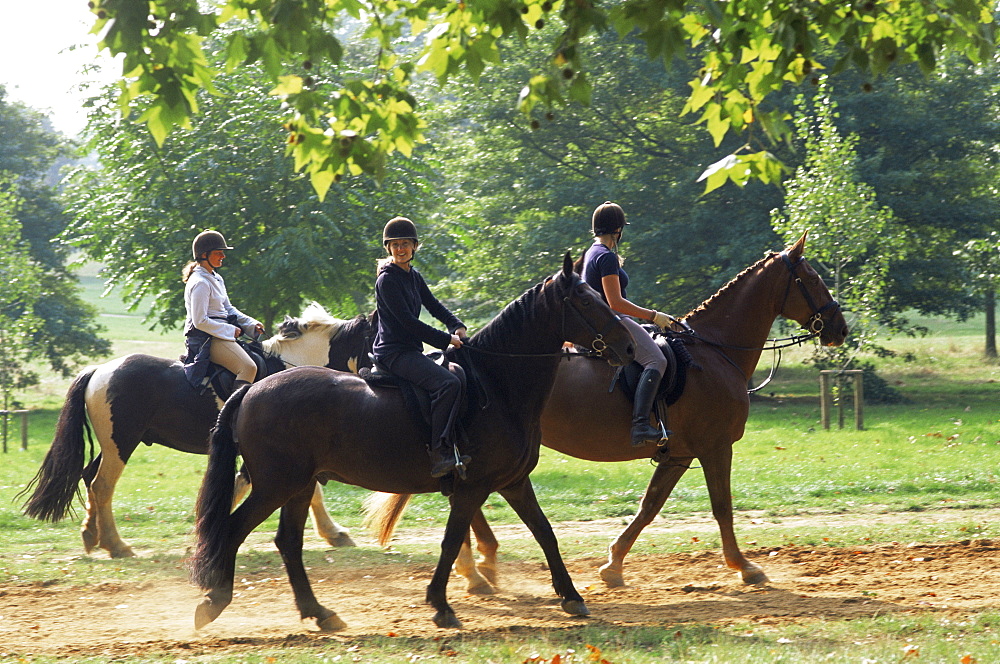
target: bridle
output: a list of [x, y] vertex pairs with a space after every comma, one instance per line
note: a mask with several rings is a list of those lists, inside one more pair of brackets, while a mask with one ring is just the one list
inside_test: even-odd
[[563, 298], [564, 305], [562, 309], [562, 319], [561, 326], [562, 338], [566, 340], [566, 315], [567, 309], [571, 308], [576, 315], [583, 323], [586, 328], [593, 334], [593, 338], [589, 345], [589, 349], [586, 354], [603, 357], [604, 351], [608, 348], [607, 344], [604, 340], [604, 335], [612, 330], [615, 326], [620, 324], [621, 318], [618, 314], [614, 314], [603, 330], [599, 330], [591, 324], [589, 320], [582, 314], [574, 301], [567, 294]]
[[832, 299], [821, 307], [817, 307], [814, 300], [802, 280], [797, 274], [798, 267], [805, 261], [804, 256], [800, 256], [798, 260], [793, 263], [789, 257], [787, 249], [779, 253], [789, 273], [789, 278], [782, 303], [781, 309], [783, 310], [793, 282], [797, 285], [808, 306], [813, 312], [805, 326], [810, 332], [803, 341], [820, 335], [825, 327], [824, 312], [831, 309], [833, 313], [840, 311], [840, 304], [836, 299]]
[[682, 336], [690, 336], [714, 348], [732, 365], [740, 371], [740, 367], [721, 349], [748, 351], [773, 351], [775, 355], [769, 375], [762, 383], [755, 387], [748, 389], [748, 393], [753, 393], [765, 387], [773, 378], [781, 359], [781, 350], [788, 347], [800, 345], [807, 341], [820, 336], [825, 327], [824, 312], [830, 311], [830, 316], [841, 310], [839, 302], [834, 298], [822, 306], [817, 306], [814, 299], [797, 273], [799, 267], [805, 260], [804, 256], [793, 262], [785, 249], [779, 255], [788, 271], [788, 279], [779, 312], [783, 311], [791, 290], [792, 284], [796, 284], [812, 313], [803, 325], [808, 331], [807, 333], [780, 338], [768, 339], [768, 345], [759, 348], [732, 345], [705, 339], [688, 326]]
[[[567, 348], [553, 353], [510, 353], [494, 351], [474, 346], [468, 343], [463, 344], [462, 349], [468, 349], [484, 354], [507, 357], [533, 357], [537, 358], [552, 357], [565, 357], [569, 359], [573, 357], [604, 357], [604, 352], [609, 348], [604, 339], [605, 335], [620, 323], [620, 316], [614, 314], [602, 331], [598, 330], [583, 314], [570, 295], [562, 295], [563, 304], [560, 329], [562, 338], [566, 339], [566, 327], [568, 311], [571, 309], [593, 336], [588, 348], [581, 351], [570, 352]], [[583, 281], [579, 280], [570, 288], [574, 288]], [[553, 277], [549, 277], [546, 282], [551, 281]]]

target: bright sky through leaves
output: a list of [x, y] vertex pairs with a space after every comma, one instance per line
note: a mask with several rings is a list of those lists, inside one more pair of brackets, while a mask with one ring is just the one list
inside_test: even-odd
[[[85, 75], [83, 71], [85, 66], [108, 61], [106, 53], [98, 59], [96, 46], [97, 36], [88, 34], [94, 20], [85, 0], [33, 0], [26, 2], [3, 1], [3, 18], [0, 22], [0, 84], [6, 87], [9, 100], [21, 102], [49, 114], [56, 129], [69, 136], [77, 135], [85, 125], [86, 116], [82, 108], [82, 102], [88, 95], [77, 89], [85, 80], [97, 78], [95, 74]], [[116, 67], [106, 66], [100, 78], [104, 82], [110, 82], [117, 71]], [[36, 26], [40, 19], [44, 26]]]

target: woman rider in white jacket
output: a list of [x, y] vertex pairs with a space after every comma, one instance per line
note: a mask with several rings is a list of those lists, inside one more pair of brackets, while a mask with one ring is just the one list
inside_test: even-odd
[[[188, 362], [197, 363], [191, 351], [195, 350], [199, 360], [204, 356], [205, 343], [209, 342], [207, 359], [228, 369], [236, 375], [234, 391], [243, 385], [255, 382], [257, 366], [236, 340], [243, 333], [256, 337], [263, 332], [262, 324], [231, 305], [223, 278], [217, 271], [225, 259], [225, 251], [232, 249], [221, 234], [213, 229], [199, 234], [192, 243], [193, 261], [185, 265], [182, 276], [186, 285], [184, 298], [187, 313], [184, 330], [188, 345]], [[207, 370], [205, 365], [203, 371], [198, 371], [194, 379], [188, 376], [193, 384], [200, 384]]]

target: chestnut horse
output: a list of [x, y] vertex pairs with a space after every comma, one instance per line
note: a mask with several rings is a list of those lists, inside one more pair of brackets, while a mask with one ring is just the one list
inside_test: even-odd
[[[631, 404], [620, 389], [608, 394], [613, 372], [605, 363], [586, 361], [561, 363], [555, 384], [541, 418], [542, 444], [565, 454], [592, 461], [612, 462], [657, 457], [658, 463], [633, 520], [609, 547], [609, 560], [599, 571], [604, 582], [611, 587], [624, 585], [623, 561], [643, 528], [651, 522], [695, 457], [700, 461], [706, 480], [713, 514], [719, 526], [726, 566], [739, 571], [747, 584], [766, 582], [767, 576], [759, 566], [745, 558], [734, 535], [731, 490], [732, 445], [742, 437], [749, 412], [748, 385], [766, 343], [773, 322], [779, 315], [797, 322], [830, 347], [843, 343], [848, 331], [844, 317], [825, 284], [804, 257], [805, 235], [784, 251], [772, 253], [745, 270], [680, 321], [676, 331], [684, 339], [695, 364], [688, 373], [685, 390], [679, 400], [668, 408], [668, 419], [673, 432], [664, 454], [653, 447], [632, 447], [629, 443]], [[490, 593], [496, 580], [497, 541], [480, 511], [471, 523], [482, 558], [477, 570], [467, 541], [455, 569], [469, 580], [469, 592]], [[410, 496], [375, 493], [367, 502], [368, 520], [376, 526], [380, 543], [387, 544]]]
[[[478, 385], [465, 425], [466, 439], [462, 451], [473, 456], [465, 477], [448, 482], [431, 478], [425, 426], [408, 411], [400, 390], [372, 386], [355, 374], [305, 366], [275, 374], [236, 392], [224, 406], [210, 441], [209, 462], [198, 501], [197, 542], [192, 561], [192, 579], [208, 592], [194, 614], [197, 629], [211, 622], [232, 602], [237, 550], [249, 533], [279, 507], [281, 511], [275, 542], [284, 561], [301, 618], [314, 618], [321, 630], [335, 630], [345, 626], [334, 612], [318, 604], [302, 561], [303, 530], [316, 476], [379, 491], [426, 493], [448, 490], [451, 508], [438, 563], [425, 596], [436, 612], [433, 619], [440, 628], [462, 626], [445, 596], [451, 567], [468, 533], [472, 517], [492, 492], [498, 491], [525, 522], [544, 551], [563, 610], [572, 615], [589, 614], [561, 559], [556, 538], [534, 495], [528, 475], [537, 462], [541, 436], [538, 421], [555, 377], [564, 338], [591, 348], [615, 365], [632, 362], [633, 340], [619, 318], [573, 270], [568, 252], [561, 271], [516, 299], [460, 349], [448, 353]], [[239, 454], [254, 486], [248, 497], [233, 512], [233, 469]]]
[[[35, 489], [23, 508], [27, 515], [47, 521], [59, 521], [68, 515], [81, 478], [87, 489], [86, 513], [81, 532], [86, 551], [102, 547], [114, 558], [133, 556], [133, 549], [120, 538], [112, 510], [113, 493], [125, 466], [141, 442], [156, 443], [186, 453], [207, 454], [209, 435], [221, 405], [211, 390], [201, 394], [189, 385], [179, 362], [142, 354], [132, 354], [82, 371], [70, 387], [57, 426], [54, 439], [35, 478], [22, 493]], [[284, 366], [323, 365], [355, 369], [367, 361], [370, 325], [363, 315], [350, 320], [335, 319], [317, 304], [310, 304], [299, 319], [286, 317], [275, 336], [263, 342], [264, 349], [280, 359]], [[313, 518], [317, 533], [332, 546], [354, 546], [347, 530], [329, 519], [318, 483], [314, 491]], [[100, 453], [85, 466], [85, 432], [88, 418], [100, 445]]]

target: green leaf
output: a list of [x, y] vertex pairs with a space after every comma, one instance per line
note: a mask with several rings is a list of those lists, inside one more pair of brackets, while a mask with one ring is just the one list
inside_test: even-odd
[[285, 96], [301, 93], [303, 89], [303, 80], [300, 76], [294, 75], [285, 75], [279, 77], [279, 84], [268, 92], [270, 95]]

